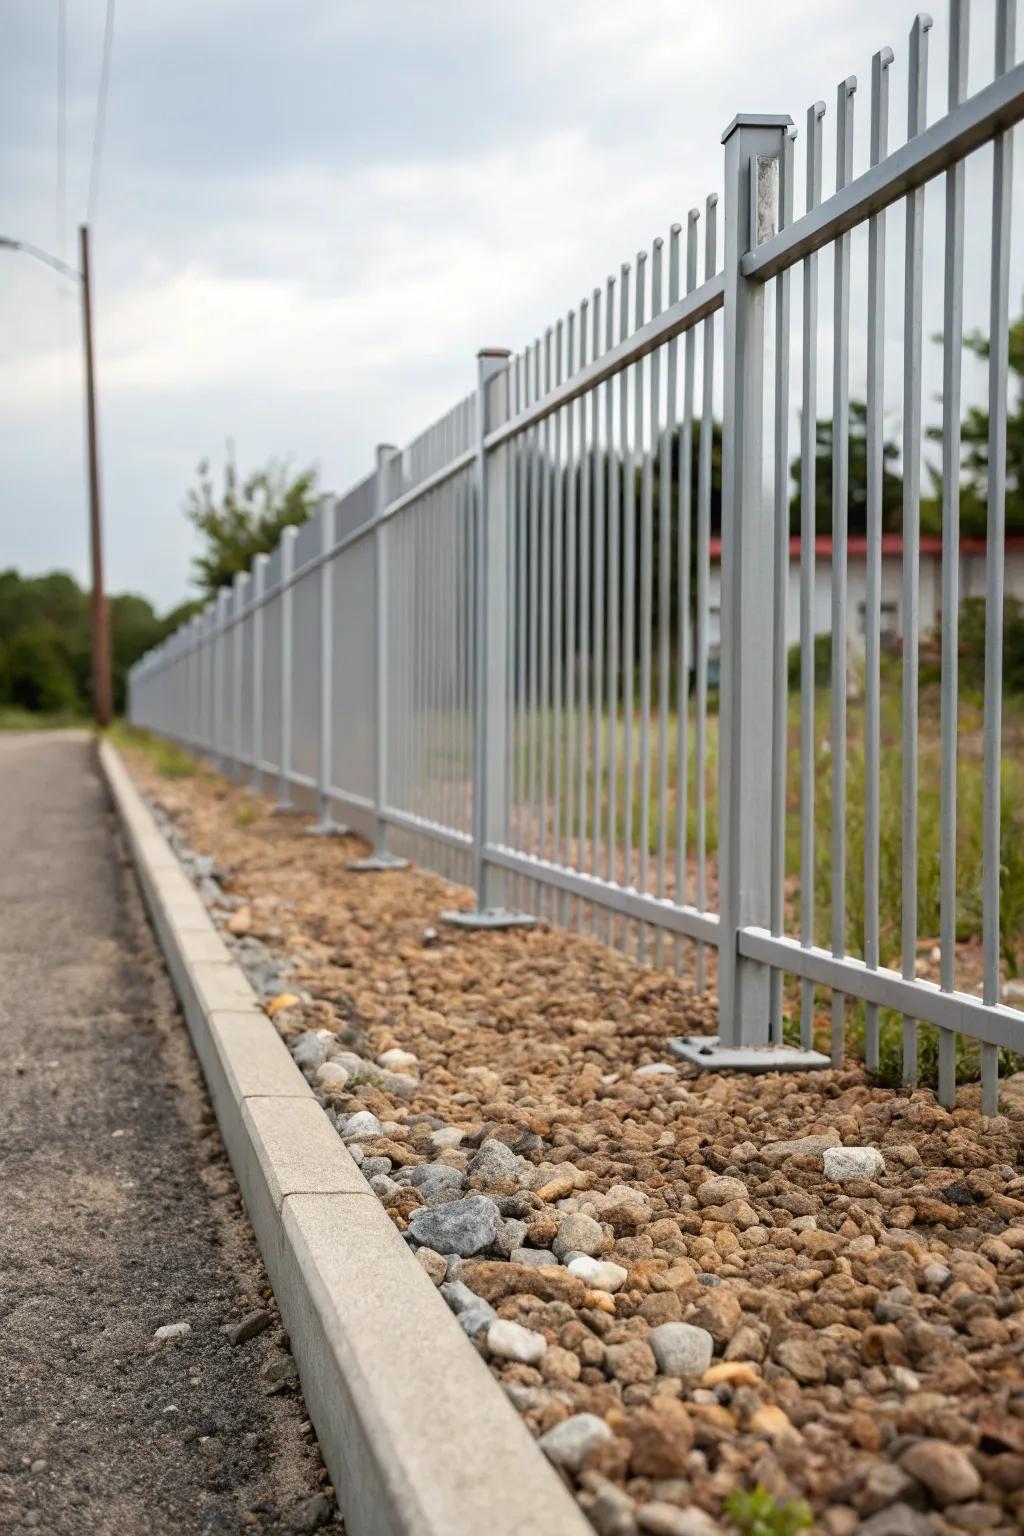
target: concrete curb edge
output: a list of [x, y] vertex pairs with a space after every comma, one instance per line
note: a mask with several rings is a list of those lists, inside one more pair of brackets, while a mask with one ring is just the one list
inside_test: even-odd
[[99, 763], [128, 845], [145, 903], [163, 951], [289, 1337], [305, 1398], [350, 1536], [593, 1536], [591, 1526], [468, 1340], [363, 1178], [210, 920], [205, 908], [109, 741], [99, 743]]

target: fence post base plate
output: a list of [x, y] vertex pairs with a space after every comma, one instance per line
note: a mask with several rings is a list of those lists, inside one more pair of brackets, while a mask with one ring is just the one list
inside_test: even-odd
[[750, 1046], [738, 1047], [722, 1045], [717, 1036], [703, 1037], [680, 1036], [668, 1041], [668, 1049], [671, 1054], [702, 1070], [713, 1071], [735, 1071], [753, 1073], [805, 1071], [830, 1069], [831, 1063], [829, 1056], [816, 1051], [781, 1045]]
[[443, 911], [440, 919], [448, 925], [470, 929], [498, 930], [516, 927], [534, 927], [538, 920], [530, 914], [501, 908], [488, 908], [484, 909], [458, 910]]
[[346, 867], [351, 872], [363, 873], [404, 870], [410, 865], [408, 860], [389, 853], [372, 854], [365, 858], [357, 859], [349, 862]]
[[305, 829], [305, 835], [315, 837], [347, 836], [351, 829], [345, 824], [335, 822], [331, 820], [319, 821]]

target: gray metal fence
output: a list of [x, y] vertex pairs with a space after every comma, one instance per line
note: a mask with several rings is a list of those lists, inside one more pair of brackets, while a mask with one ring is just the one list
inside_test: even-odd
[[[1024, 114], [1024, 66], [1014, 63], [1014, 3], [996, 0], [994, 78], [967, 96], [968, 0], [951, 0], [947, 113], [926, 123], [928, 17], [916, 19], [909, 44], [907, 140], [888, 151], [890, 49], [874, 56], [870, 96], [870, 168], [853, 177], [855, 80], [838, 86], [835, 193], [822, 199], [822, 102], [806, 113], [806, 211], [795, 218], [795, 142], [789, 117], [738, 115], [725, 134], [724, 265], [718, 269], [718, 200], [714, 196], [519, 354], [481, 353], [476, 391], [403, 451], [379, 448], [375, 473], [296, 532], [132, 671], [130, 718], [317, 815], [326, 831], [335, 813], [372, 840], [377, 867], [411, 856], [475, 888], [478, 912], [529, 911], [588, 931], [642, 958], [692, 969], [699, 986], [716, 976], [724, 1046], [781, 1043], [789, 998], [809, 1047], [817, 1001], [831, 994], [833, 1059], [841, 1060], [850, 999], [862, 1006], [867, 1063], [878, 1064], [880, 1009], [902, 1015], [904, 1079], [917, 1073], [917, 1021], [938, 1027], [940, 1099], [955, 1099], [957, 1034], [981, 1042], [983, 1109], [995, 1112], [998, 1047], [1024, 1049], [1024, 1015], [1000, 1002], [1001, 678], [1008, 368], [1011, 130]], [[990, 311], [987, 577], [983, 724], [982, 880], [983, 961], [977, 987], [957, 990], [957, 832], [960, 435], [966, 160], [990, 145]], [[919, 573], [922, 443], [922, 312], [926, 184], [944, 182], [941, 499], [940, 980], [918, 976]], [[902, 303], [902, 662], [899, 679], [900, 967], [884, 966], [879, 897], [883, 763], [881, 590], [886, 298]], [[851, 943], [849, 857], [848, 608], [851, 232], [867, 231], [866, 309], [855, 320], [866, 341], [866, 576], [857, 812], [863, 867], [863, 933]], [[827, 765], [815, 721], [816, 472], [819, 356], [832, 351], [831, 671]], [[800, 686], [792, 752], [786, 639], [791, 422], [799, 416]], [[903, 209], [903, 282], [886, 275], [887, 213]], [[831, 259], [832, 333], [819, 322], [819, 252]], [[720, 514], [719, 614], [712, 609], [712, 530]], [[828, 866], [822, 875], [821, 785], [829, 791]], [[797, 870], [786, 850], [798, 830]]]

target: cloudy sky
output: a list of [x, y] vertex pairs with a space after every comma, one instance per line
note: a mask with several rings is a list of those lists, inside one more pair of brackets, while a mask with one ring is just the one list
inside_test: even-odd
[[[894, 48], [892, 143], [904, 137], [906, 38], [916, 7], [902, 0], [716, 0], [715, 5], [673, 0], [390, 0], [118, 0], [109, 106], [94, 236], [97, 341], [109, 588], [141, 590], [164, 608], [186, 595], [193, 538], [180, 508], [200, 457], [221, 461], [229, 437], [244, 468], [276, 455], [319, 464], [323, 485], [340, 492], [369, 470], [376, 441], [404, 442], [473, 386], [476, 350], [487, 343], [520, 347], [637, 249], [721, 185], [721, 131], [737, 110], [790, 112], [801, 128], [810, 101], [826, 99], [826, 191], [832, 173], [835, 84], [849, 72], [860, 76], [857, 170], [866, 164], [870, 55], [884, 43]], [[80, 343], [75, 289], [23, 256], [0, 253], [0, 568], [86, 570]], [[74, 259], [74, 229], [85, 213], [106, 0], [67, 0], [67, 203], [62, 230], [57, 194], [57, 0], [3, 0], [4, 45], [0, 59], [0, 231]], [[975, 0], [971, 89], [991, 78], [991, 0]], [[946, 61], [945, 5], [933, 34], [930, 116], [942, 112]], [[968, 322], [985, 325], [984, 280], [968, 277]], [[968, 189], [984, 230], [984, 166]], [[902, 215], [890, 241], [892, 271], [899, 271]]]

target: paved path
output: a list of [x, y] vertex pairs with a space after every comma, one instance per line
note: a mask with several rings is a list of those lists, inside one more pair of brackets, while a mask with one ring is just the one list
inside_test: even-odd
[[[231, 1345], [222, 1328], [266, 1302], [266, 1282], [173, 999], [109, 810], [89, 739], [83, 733], [0, 736], [0, 1521], [0, 1531], [36, 1529], [50, 1536], [159, 1536], [315, 1529], [321, 1465], [300, 1398], [290, 1385], [275, 1392], [291, 1361], [276, 1313], [271, 1327], [244, 1345]], [[185, 1320], [193, 1331], [182, 1345], [155, 1345], [156, 1328]]]

